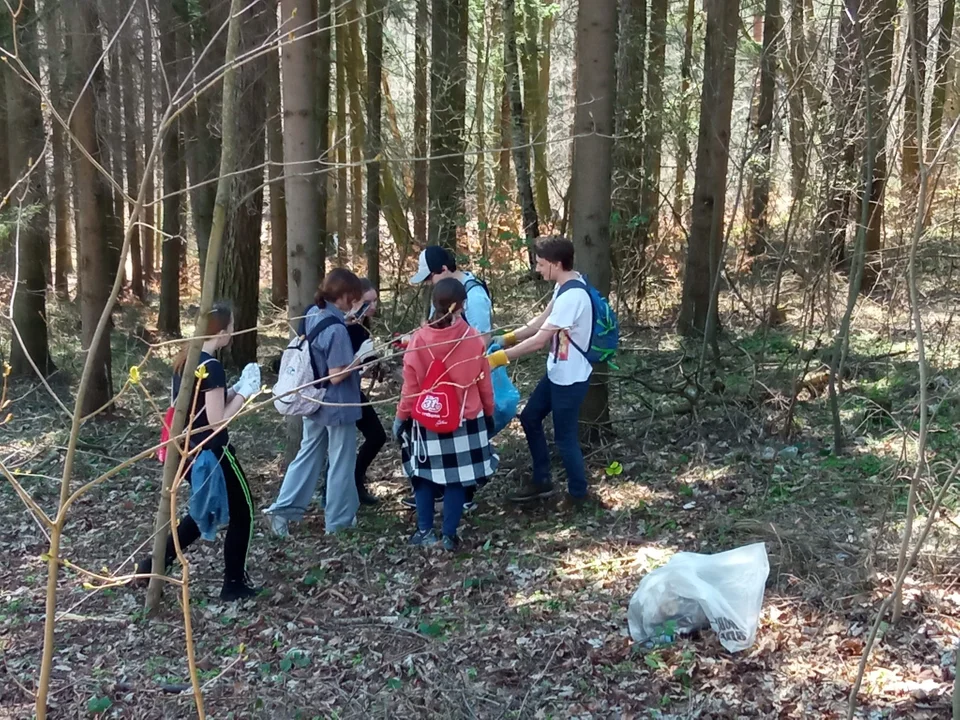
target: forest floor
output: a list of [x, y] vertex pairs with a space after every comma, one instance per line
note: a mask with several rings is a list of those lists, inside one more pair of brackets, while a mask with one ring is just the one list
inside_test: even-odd
[[[284, 543], [258, 526], [248, 566], [266, 595], [240, 607], [219, 602], [221, 540], [191, 550], [194, 633], [209, 718], [841, 718], [875, 611], [890, 587], [911, 462], [902, 428], [914, 428], [919, 386], [901, 287], [882, 300], [864, 299], [858, 308], [840, 410], [850, 444], [844, 455], [831, 455], [830, 412], [818, 378], [820, 361], [805, 359], [818, 340], [802, 330], [802, 292], [786, 302], [788, 322], [772, 330], [741, 328], [728, 316], [723, 358], [712, 389], [693, 413], [677, 388], [684, 355], [669, 323], [676, 306], [665, 299], [658, 317], [629, 330], [611, 389], [612, 432], [587, 449], [590, 477], [605, 507], [575, 513], [548, 501], [520, 510], [502, 499], [530, 468], [522, 433], [515, 422], [498, 440], [503, 470], [477, 497], [481, 507], [463, 522], [464, 549], [454, 554], [408, 548], [414, 517], [398, 505], [407, 488], [394, 447], [385, 448], [370, 474], [381, 504], [361, 512], [358, 529], [332, 538], [322, 533], [322, 511], [315, 508]], [[73, 570], [61, 574], [51, 717], [182, 718], [194, 716], [188, 684], [179, 596], [168, 586], [159, 618], [143, 617], [143, 593], [126, 587], [90, 592]], [[955, 647], [960, 631], [960, 558], [956, 546], [960, 494], [953, 493], [907, 587], [904, 618], [895, 627], [885, 624], [867, 666], [856, 718], [942, 718], [949, 714]], [[626, 609], [642, 575], [678, 551], [715, 552], [765, 540], [771, 566], [758, 635], [752, 649], [731, 656], [710, 631], [651, 649], [629, 640]], [[0, 499], [0, 719], [29, 718], [42, 641], [46, 539], [5, 482]], [[158, 462], [141, 462], [78, 502], [67, 525], [64, 555], [87, 569], [123, 574], [151, 535], [160, 477]], [[66, 432], [64, 420], [40, 388], [18, 383], [11, 386], [13, 420], [0, 429], [3, 459], [49, 512], [56, 506]], [[934, 366], [930, 403], [939, 405], [931, 437], [934, 470], [954, 460], [960, 411], [950, 389], [960, 387], [950, 295], [930, 290], [925, 300]], [[137, 392], [129, 393], [113, 416], [83, 428], [79, 477], [88, 477], [157, 442], [159, 420]], [[239, 420], [231, 432], [260, 509], [274, 500], [281, 478], [284, 426], [270, 410]], [[52, 307], [53, 333], [65, 343], [55, 350], [62, 366], [53, 388], [68, 399], [77, 375], [78, 320], [72, 307]], [[141, 310], [117, 315], [113, 374], [120, 379], [145, 353], [134, 329], [150, 320]], [[144, 368], [145, 386], [164, 399], [168, 360], [158, 356]], [[388, 428], [397, 384], [388, 380], [373, 391]], [[541, 358], [519, 364], [517, 385], [528, 391], [543, 367]], [[281, 342], [279, 330], [261, 340], [260, 362], [266, 366]], [[796, 378], [802, 374], [809, 384], [799, 392], [793, 420], [786, 420]], [[922, 488], [921, 517], [932, 491]]]

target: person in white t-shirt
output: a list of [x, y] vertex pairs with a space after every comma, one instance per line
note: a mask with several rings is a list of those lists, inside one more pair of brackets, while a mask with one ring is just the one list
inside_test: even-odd
[[489, 358], [491, 368], [501, 367], [518, 358], [538, 351], [550, 344], [546, 374], [533, 392], [520, 416], [532, 458], [533, 475], [510, 500], [525, 503], [553, 493], [549, 450], [543, 427], [545, 417], [552, 412], [555, 440], [567, 475], [569, 498], [577, 504], [587, 498], [587, 485], [583, 455], [578, 436], [579, 411], [588, 389], [592, 367], [581, 348], [589, 348], [593, 324], [593, 309], [586, 283], [574, 269], [574, 245], [569, 239], [549, 236], [538, 241], [535, 250], [537, 259], [536, 270], [545, 280], [556, 282], [553, 297], [544, 312], [526, 325], [502, 338], [507, 349], [492, 353]]

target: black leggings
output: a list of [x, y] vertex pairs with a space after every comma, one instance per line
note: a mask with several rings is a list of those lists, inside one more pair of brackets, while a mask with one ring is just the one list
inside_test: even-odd
[[362, 493], [365, 489], [366, 473], [371, 463], [386, 443], [387, 438], [386, 433], [373, 406], [368, 404], [370, 399], [361, 391], [362, 415], [361, 419], [357, 421], [356, 425], [364, 440], [358, 451], [355, 470], [355, 479], [357, 490]]
[[[254, 525], [254, 505], [246, 478], [231, 446], [227, 446], [222, 452], [219, 463], [224, 475], [229, 507], [229, 523], [224, 543], [224, 582], [243, 582], [245, 575], [246, 559]], [[177, 525], [177, 534], [181, 550], [185, 550], [202, 536], [194, 519], [188, 513]], [[168, 538], [166, 550], [166, 565], [171, 566], [176, 556], [172, 533]]]

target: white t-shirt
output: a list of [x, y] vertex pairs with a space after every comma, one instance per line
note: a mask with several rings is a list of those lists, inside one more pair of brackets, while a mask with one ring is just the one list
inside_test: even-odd
[[[547, 375], [550, 381], [558, 385], [570, 385], [588, 380], [592, 372], [592, 367], [578, 347], [584, 350], [588, 349], [591, 338], [593, 322], [593, 312], [591, 300], [586, 288], [571, 288], [559, 296], [561, 285], [557, 284], [553, 297], [553, 307], [545, 323], [563, 329], [553, 337], [547, 362]], [[571, 338], [578, 348], [571, 344]]]

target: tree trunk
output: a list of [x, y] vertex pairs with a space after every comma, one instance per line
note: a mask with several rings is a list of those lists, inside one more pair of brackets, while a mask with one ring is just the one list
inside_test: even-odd
[[757, 150], [753, 166], [750, 219], [750, 236], [747, 249], [748, 254], [756, 256], [767, 251], [767, 209], [771, 183], [774, 98], [776, 82], [776, 69], [782, 25], [780, 0], [766, 0], [763, 25], [763, 46], [761, 58], [760, 94], [756, 120]]
[[[154, 53], [153, 20], [149, 3], [143, 3], [140, 15], [143, 51], [143, 115], [144, 119], [143, 134], [144, 159], [149, 158], [155, 140], [154, 95]], [[154, 279], [156, 238], [154, 201], [155, 197], [155, 168], [150, 167], [146, 179], [143, 219], [140, 236], [143, 256], [142, 263], [145, 289], [149, 288]]]
[[667, 10], [668, 0], [652, 0], [649, 34], [649, 63], [647, 69], [645, 108], [650, 109], [645, 118], [643, 161], [643, 185], [640, 215], [640, 246], [642, 251], [641, 260], [645, 269], [647, 250], [652, 240], [657, 237], [659, 216], [662, 133], [663, 122], [660, 110], [663, 104], [663, 79], [665, 63]]
[[[174, 120], [163, 139], [163, 198], [162, 239], [162, 260], [158, 322], [158, 331], [175, 336], [181, 335], [179, 308], [180, 304], [180, 259], [184, 242], [181, 232], [181, 142], [179, 130], [180, 120]], [[179, 84], [178, 61], [177, 20], [173, 9], [169, 3], [159, 3], [158, 8], [160, 39], [161, 61], [166, 78], [164, 85], [164, 96], [167, 102], [171, 101], [170, 93], [175, 92]]]
[[[13, 321], [21, 339], [14, 337], [11, 344], [11, 364], [13, 373], [19, 376], [34, 376], [33, 364], [44, 376], [53, 370], [48, 341], [46, 306], [47, 279], [50, 262], [45, 164], [41, 159], [25, 184], [19, 187], [11, 199], [10, 212], [15, 220], [22, 209], [26, 219], [20, 221], [17, 253], [18, 281], [14, 293]], [[40, 100], [18, 74], [7, 70], [5, 74], [9, 165], [11, 186], [31, 170], [31, 165], [44, 154], [45, 134]], [[25, 0], [20, 4], [15, 29], [19, 56], [30, 73], [39, 79], [39, 55], [37, 17], [32, 0]]]
[[897, 0], [878, 0], [871, 17], [867, 18], [865, 33], [865, 50], [868, 54], [869, 100], [872, 104], [873, 126], [868, 129], [876, 156], [874, 161], [869, 202], [870, 208], [866, 239], [867, 265], [865, 269], [863, 289], [872, 289], [879, 271], [884, 209], [884, 198], [887, 174], [886, 142], [887, 138], [887, 97], [891, 81], [893, 59], [894, 21], [897, 10]]
[[[125, 264], [121, 263], [121, 252], [124, 235], [124, 200], [122, 191], [124, 174], [123, 163], [123, 131], [120, 72], [119, 67], [120, 60], [116, 44], [107, 53], [107, 63], [106, 116], [110, 122], [106, 137], [100, 136], [107, 168], [119, 188], [108, 185], [111, 201], [110, 210], [105, 229], [107, 233], [108, 253], [108, 270], [111, 284], [115, 275], [119, 275], [125, 285], [126, 281]], [[115, 0], [108, 0], [104, 5], [101, 24], [108, 37], [112, 37], [118, 28], [117, 5]]]
[[316, 206], [317, 202], [316, 124], [314, 116], [316, 105], [316, 3], [309, 0], [281, 0], [282, 20], [290, 38], [296, 41], [283, 45], [282, 78], [284, 97], [284, 113], [283, 142], [286, 179], [289, 317], [294, 326], [313, 302], [313, 296], [319, 283]]
[[804, 86], [799, 79], [808, 72], [805, 38], [804, 0], [792, 0], [789, 37], [783, 65], [788, 94], [791, 176], [791, 186], [793, 198], [798, 200], [804, 186], [808, 160], [807, 144], [808, 140], [804, 103]]
[[[283, 175], [283, 140], [279, 53], [273, 48], [267, 56], [267, 78], [266, 83], [267, 105], [267, 133], [269, 153], [269, 167], [268, 171], [270, 199], [271, 235], [271, 302], [278, 307], [284, 307], [287, 302], [287, 254], [286, 245], [287, 227], [286, 206]], [[322, 187], [324, 180], [322, 176], [320, 182]]]
[[[574, 125], [573, 212], [573, 239], [576, 249], [577, 266], [601, 293], [608, 294], [611, 288], [611, 253], [610, 226], [614, 128], [617, 80], [616, 68], [618, 13], [616, 0], [590, 0], [579, 5], [577, 24], [577, 66], [576, 105]], [[595, 367], [590, 383], [590, 389], [581, 409], [580, 422], [592, 424], [609, 422], [607, 365], [601, 364]]]
[[904, 113], [903, 120], [901, 187], [901, 209], [906, 217], [912, 217], [920, 180], [919, 156], [920, 150], [918, 123], [922, 124], [922, 117], [918, 113], [918, 106], [922, 111], [926, 84], [926, 59], [928, 16], [928, 0], [914, 0], [913, 4], [908, 2], [905, 12], [914, 12], [914, 23], [908, 23], [908, 36], [906, 40]]
[[516, 20], [514, 0], [503, 0], [504, 56], [505, 82], [510, 102], [510, 118], [514, 165], [516, 170], [518, 201], [523, 215], [523, 235], [527, 242], [528, 260], [531, 273], [535, 266], [534, 244], [539, 235], [539, 219], [533, 191], [527, 130], [520, 87], [516, 35]]
[[361, 16], [359, 9], [359, 0], [349, 0], [346, 4], [347, 20], [347, 41], [345, 45], [347, 56], [347, 80], [349, 92], [351, 183], [351, 247], [354, 266], [359, 269], [363, 254], [363, 217], [364, 213], [363, 192], [364, 167], [362, 161], [365, 144], [364, 102], [362, 85], [365, 81], [365, 73], [362, 42], [360, 34]]
[[[55, 120], [52, 124], [52, 166], [53, 194], [52, 198], [55, 217], [55, 239], [54, 288], [59, 297], [66, 299], [68, 295], [68, 277], [74, 268], [71, 254], [68, 229], [70, 214], [66, 166], [69, 162], [70, 150], [65, 138], [62, 126]], [[62, 94], [62, 77], [63, 33], [60, 25], [62, 13], [57, 12], [52, 0], [47, 0], [44, 9], [44, 30], [46, 38], [51, 105], [59, 111], [63, 111]], [[0, 173], [6, 170], [3, 178], [9, 177], [9, 160], [6, 168], [0, 168]]]
[[346, 20], [344, 3], [340, 3], [336, 22], [336, 73], [337, 139], [336, 143], [337, 165], [337, 230], [338, 234], [337, 247], [337, 262], [340, 267], [346, 267], [348, 263], [348, 242], [349, 234], [347, 209], [349, 201], [347, 155], [347, 101], [348, 87], [346, 63], [348, 35], [345, 24]]
[[366, 137], [367, 193], [366, 245], [367, 276], [375, 288], [380, 289], [380, 207], [381, 203], [380, 182], [381, 122], [382, 98], [381, 85], [383, 42], [383, 16], [385, 9], [384, 0], [367, 0], [366, 15], [367, 43], [367, 130]]
[[[105, 180], [91, 161], [77, 151], [73, 174], [78, 196], [77, 200], [79, 260], [82, 349], [94, 356], [89, 382], [79, 413], [86, 415], [105, 405], [111, 397], [111, 360], [109, 327], [96, 347], [90, 347], [109, 294], [107, 252], [103, 222], [111, 201]], [[103, 98], [105, 77], [102, 64], [97, 65], [102, 53], [99, 30], [94, 5], [84, 0], [72, 0], [69, 5], [72, 65], [74, 69], [75, 106], [71, 128], [76, 140], [95, 162], [102, 164], [103, 155], [97, 132], [97, 100]], [[84, 89], [84, 84], [92, 72], [93, 82]]]
[[[316, 79], [317, 53], [315, 28], [317, 8], [316, 0], [281, 0], [281, 21], [289, 41], [283, 48], [282, 74], [284, 109], [283, 133], [287, 214], [288, 290], [288, 318], [294, 331], [299, 327], [300, 319], [313, 302], [313, 295], [319, 283], [318, 215], [316, 209], [319, 198], [317, 177], [314, 173], [317, 168], [317, 125], [314, 116], [317, 105]], [[345, 116], [342, 39], [346, 30], [337, 22], [337, 101], [339, 119]], [[286, 423], [287, 433], [286, 461], [291, 461], [299, 449], [302, 423], [290, 421]], [[343, 248], [346, 241], [345, 228], [340, 226], [339, 248]], [[342, 134], [339, 138], [342, 146], [346, 139]], [[345, 182], [339, 188], [342, 195], [345, 190]], [[344, 212], [343, 202], [337, 210]]]
[[329, 225], [328, 212], [331, 177], [329, 164], [330, 158], [330, 95], [331, 47], [333, 19], [331, 0], [319, 0], [318, 18], [320, 31], [318, 39], [317, 56], [317, 81], [316, 94], [317, 98], [318, 156], [322, 173], [319, 178], [318, 225], [319, 229], [318, 272], [320, 279], [325, 275], [327, 253], [329, 242]]
[[716, 289], [722, 260], [726, 182], [730, 144], [730, 129], [734, 82], [735, 53], [740, 22], [738, 2], [723, 0], [707, 0], [707, 25], [704, 55], [704, 75], [701, 105], [691, 230], [689, 236], [679, 324], [680, 331], [687, 336], [705, 337], [708, 343], [715, 344], [719, 323]]
[[690, 89], [692, 73], [693, 43], [693, 32], [695, 13], [695, 0], [687, 0], [684, 26], [685, 30], [683, 55], [681, 63], [681, 84], [680, 93], [681, 97], [678, 123], [677, 144], [677, 161], [675, 186], [674, 217], [677, 222], [682, 219], [685, 211], [686, 201], [685, 180], [690, 159], [690, 150], [688, 132], [691, 104]]
[[[124, 27], [120, 39], [121, 56], [122, 98], [123, 102], [126, 191], [128, 196], [135, 199], [139, 193], [141, 160], [139, 156], [140, 141], [137, 124], [138, 106], [136, 92], [136, 84], [134, 75], [137, 61], [137, 55], [135, 49], [136, 30], [132, 17]], [[131, 290], [141, 301], [145, 300], [145, 294], [140, 236], [136, 231], [131, 239], [130, 255], [131, 263]], [[133, 207], [129, 209], [132, 216]]]
[[540, 66], [541, 56], [538, 41], [540, 33], [540, 3], [535, 0], [524, 0], [525, 40], [524, 97], [526, 101], [526, 110], [530, 136], [529, 140], [533, 149], [534, 183], [536, 206], [540, 218], [549, 219], [552, 214], [549, 195], [547, 155], [547, 135], [546, 118], [542, 106], [547, 100], [540, 95], [541, 87]]
[[429, 175], [429, 216], [428, 237], [430, 245], [441, 245], [455, 251], [457, 246], [457, 229], [463, 224], [465, 171], [464, 152], [466, 100], [468, 5], [467, 0], [439, 0], [433, 6], [431, 84], [431, 127]]
[[487, 45], [486, 20], [486, 9], [481, 5], [477, 25], [476, 49], [477, 53], [477, 68], [475, 82], [474, 111], [474, 126], [477, 152], [476, 161], [476, 184], [478, 233], [482, 250], [482, 258], [485, 263], [488, 259], [487, 244], [489, 234], [488, 200], [485, 150], [486, 146], [485, 129], [486, 108], [484, 103], [486, 82], [489, 72], [489, 51]]
[[[221, 105], [221, 86], [218, 82], [197, 96], [185, 115], [187, 122], [183, 123], [184, 137], [184, 151], [189, 178], [191, 210], [202, 278], [205, 265], [217, 188], [216, 180], [220, 158], [221, 138], [210, 130], [219, 123], [215, 122], [217, 110]], [[189, 32], [193, 58], [191, 63], [189, 49], [181, 46], [180, 51], [186, 55], [186, 66], [196, 65], [196, 73], [189, 78], [190, 85], [199, 85], [218, 71], [225, 53], [226, 33], [221, 32], [214, 40], [214, 36], [226, 19], [223, 4], [217, 0], [201, 0], [202, 15], [190, 20]], [[182, 23], [187, 18], [177, 18]]]
[[[942, 140], [942, 129], [949, 77], [948, 68], [952, 65], [950, 61], [951, 45], [955, 16], [955, 0], [944, 0], [941, 9], [941, 15], [938, 27], [938, 43], [933, 94], [928, 132], [927, 161], [932, 162]], [[924, 222], [925, 226], [930, 224], [939, 179], [944, 167], [942, 158], [933, 175], [933, 183], [929, 193]]]
[[537, 188], [542, 183], [546, 193], [547, 201], [540, 216], [548, 223], [555, 218], [555, 214], [549, 203], [549, 159], [550, 146], [546, 144], [549, 138], [550, 75], [551, 71], [552, 34], [555, 20], [552, 9], [542, 19], [541, 32], [537, 131], [535, 135], [542, 136], [543, 140], [539, 147], [541, 156], [538, 161], [535, 146], [535, 170], [537, 174]]
[[[233, 337], [232, 343], [221, 351], [221, 358], [226, 365], [238, 368], [257, 360], [257, 326], [259, 306], [260, 258], [263, 208], [263, 173], [259, 172], [240, 172], [231, 182], [232, 188], [227, 207], [215, 296], [231, 301], [235, 331], [245, 331]], [[237, 117], [236, 130], [242, 141], [235, 150], [235, 159], [231, 161], [238, 170], [262, 167], [265, 157], [266, 115], [267, 109], [263, 99], [268, 92], [266, 77], [269, 60], [265, 55], [246, 61], [235, 72]], [[243, 17], [239, 51], [240, 56], [251, 54], [263, 45], [271, 29], [276, 27], [276, 7], [269, 2], [250, 9]]]
[[0, 141], [0, 176], [0, 188], [4, 195], [9, 191], [11, 174], [8, 138], [8, 116], [6, 96], [6, 75], [9, 69], [3, 64], [0, 68]]
[[427, 0], [417, 0], [415, 35], [415, 83], [414, 94], [415, 104], [414, 113], [413, 214], [415, 243], [420, 247], [425, 247], [427, 240], [428, 168], [428, 101], [429, 97], [428, 78], [428, 52], [429, 16]]

